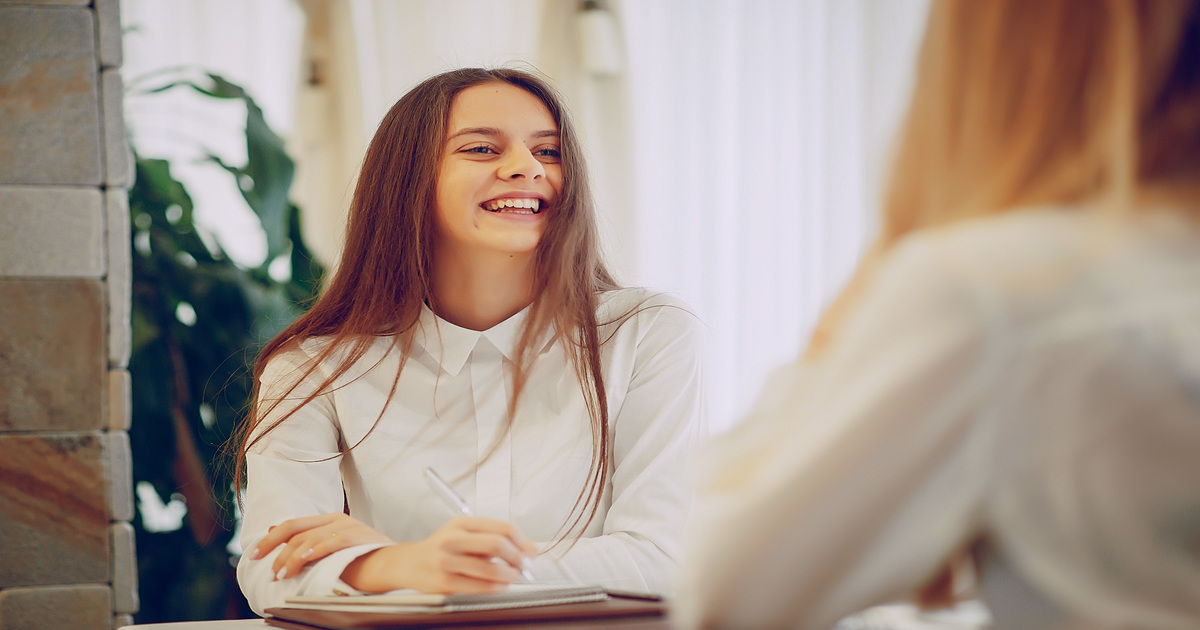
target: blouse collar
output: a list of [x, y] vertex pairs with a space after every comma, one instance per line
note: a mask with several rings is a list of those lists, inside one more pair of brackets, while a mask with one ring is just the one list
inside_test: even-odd
[[[484, 331], [476, 331], [458, 326], [439, 317], [426, 305], [422, 305], [419, 323], [414, 336], [414, 343], [424, 349], [441, 367], [448, 374], [454, 377], [458, 374], [481, 339], [486, 339], [510, 362], [514, 361], [516, 347], [530, 308], [526, 307], [507, 319]], [[543, 352], [549, 348], [554, 338], [554, 330], [552, 324], [539, 342], [533, 346]]]

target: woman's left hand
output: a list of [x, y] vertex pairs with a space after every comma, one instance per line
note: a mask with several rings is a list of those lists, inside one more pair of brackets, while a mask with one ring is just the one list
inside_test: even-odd
[[262, 558], [282, 543], [284, 547], [273, 562], [272, 568], [277, 580], [295, 575], [306, 565], [321, 559], [339, 550], [358, 545], [378, 543], [394, 544], [394, 541], [363, 523], [343, 513], [333, 513], [287, 520], [271, 529], [249, 554], [252, 559]]

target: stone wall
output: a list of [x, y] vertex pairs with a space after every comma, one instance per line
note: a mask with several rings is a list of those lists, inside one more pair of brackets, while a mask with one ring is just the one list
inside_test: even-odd
[[127, 192], [133, 173], [122, 114], [121, 39], [117, 0], [0, 0], [0, 630], [28, 630], [47, 628], [108, 629], [130, 623], [138, 607], [133, 530], [129, 523], [134, 513], [129, 442], [130, 270]]

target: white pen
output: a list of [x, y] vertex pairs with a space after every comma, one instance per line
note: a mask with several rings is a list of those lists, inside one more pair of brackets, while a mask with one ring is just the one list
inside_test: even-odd
[[424, 475], [429, 484], [452, 510], [464, 516], [474, 516], [473, 511], [463, 498], [456, 493], [430, 466], [424, 469]]
[[[466, 516], [474, 516], [473, 511], [463, 498], [456, 493], [430, 466], [424, 469], [424, 475], [429, 484], [442, 499], [450, 509], [459, 514]], [[523, 565], [520, 569], [522, 575], [526, 581], [532, 583], [533, 579], [531, 572]], [[529, 561], [525, 559], [524, 564]]]

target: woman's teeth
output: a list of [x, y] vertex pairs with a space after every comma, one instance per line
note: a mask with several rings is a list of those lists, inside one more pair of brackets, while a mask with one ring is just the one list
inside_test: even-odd
[[493, 200], [482, 204], [484, 209], [493, 212], [501, 212], [521, 214], [535, 214], [539, 213], [541, 204], [540, 199], [534, 198], [506, 198]]

